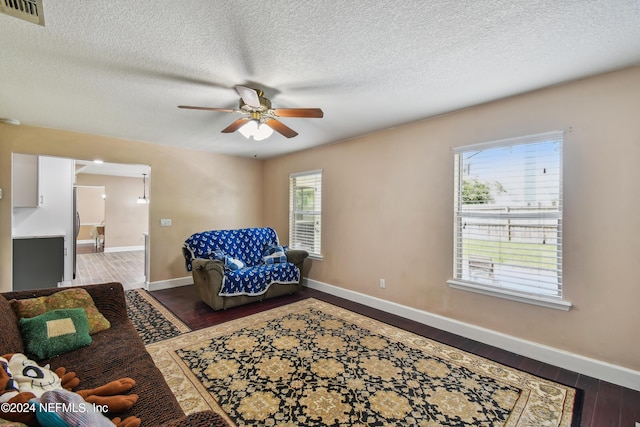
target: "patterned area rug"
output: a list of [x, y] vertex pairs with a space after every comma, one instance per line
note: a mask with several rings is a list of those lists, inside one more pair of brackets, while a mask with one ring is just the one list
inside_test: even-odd
[[144, 289], [125, 290], [125, 295], [128, 315], [146, 345], [153, 343], [175, 337], [192, 330], [187, 326], [165, 307]]
[[387, 426], [394, 425], [432, 427], [441, 426], [570, 426], [573, 412], [575, 390], [493, 362], [318, 300], [309, 299], [156, 343], [147, 347], [186, 413], [210, 408], [224, 415], [237, 426]]

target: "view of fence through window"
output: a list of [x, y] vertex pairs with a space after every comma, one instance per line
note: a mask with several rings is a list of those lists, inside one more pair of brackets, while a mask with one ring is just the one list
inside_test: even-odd
[[562, 133], [551, 133], [464, 148], [456, 151], [456, 214], [454, 279], [529, 294], [558, 298], [562, 296], [562, 253], [561, 249], [562, 217], [561, 157], [562, 145]]
[[321, 256], [321, 171], [307, 172], [309, 173], [293, 174], [290, 177], [290, 244], [292, 248], [308, 250], [311, 255]]

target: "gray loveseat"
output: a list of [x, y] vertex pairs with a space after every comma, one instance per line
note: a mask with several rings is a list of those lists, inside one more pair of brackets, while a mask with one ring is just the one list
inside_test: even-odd
[[279, 244], [277, 235], [272, 228], [246, 228], [231, 230], [212, 230], [194, 234], [187, 239], [182, 249], [187, 270], [191, 271], [198, 296], [214, 310], [220, 310], [295, 292], [302, 288], [302, 278], [303, 264], [309, 253], [303, 250], [289, 250]]

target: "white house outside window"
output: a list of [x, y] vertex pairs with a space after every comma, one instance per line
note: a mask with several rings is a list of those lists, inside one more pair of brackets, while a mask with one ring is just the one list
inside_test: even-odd
[[289, 225], [290, 247], [293, 249], [302, 249], [307, 250], [312, 257], [321, 258], [321, 217], [322, 211], [321, 207], [322, 191], [322, 170], [313, 171], [291, 174], [289, 178], [290, 190], [289, 206], [290, 218]]
[[570, 303], [562, 300], [562, 132], [547, 133], [462, 147], [455, 150], [454, 264], [453, 279], [448, 282], [454, 287], [562, 309], [569, 309]]

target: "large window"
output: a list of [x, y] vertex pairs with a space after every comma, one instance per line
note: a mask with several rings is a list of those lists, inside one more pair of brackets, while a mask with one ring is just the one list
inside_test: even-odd
[[567, 309], [571, 304], [562, 301], [562, 152], [563, 133], [554, 132], [463, 147], [455, 151], [455, 182], [454, 279], [448, 282], [453, 286], [514, 299]]
[[321, 206], [322, 184], [322, 170], [291, 174], [289, 180], [290, 206], [289, 210], [290, 214], [289, 229], [290, 227], [290, 247], [294, 249], [302, 249], [306, 250], [314, 257], [321, 257]]

